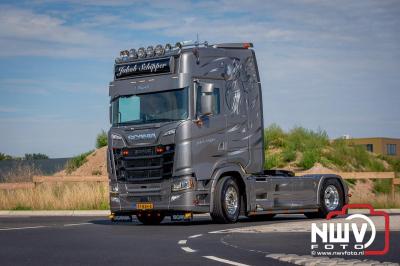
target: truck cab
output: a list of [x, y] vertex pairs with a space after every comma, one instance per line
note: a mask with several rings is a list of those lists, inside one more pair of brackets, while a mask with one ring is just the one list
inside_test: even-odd
[[188, 219], [195, 213], [209, 213], [216, 222], [236, 222], [240, 214], [251, 216], [260, 215], [271, 216], [277, 213], [305, 213], [310, 217], [326, 215], [328, 211], [337, 210], [347, 202], [347, 187], [338, 175], [314, 175], [299, 177], [288, 171], [264, 171], [264, 147], [262, 93], [256, 58], [252, 43], [225, 43], [212, 45], [196, 43], [178, 43], [174, 46], [169, 45], [126, 50], [121, 52], [114, 65], [114, 80], [109, 84], [111, 126], [108, 136], [107, 162], [110, 184], [110, 204], [112, 216], [120, 215], [135, 216], [145, 224], [156, 224], [161, 222], [165, 216]]

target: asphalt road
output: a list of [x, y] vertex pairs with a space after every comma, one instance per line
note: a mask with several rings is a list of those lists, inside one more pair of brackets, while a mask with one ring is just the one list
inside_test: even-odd
[[[164, 223], [158, 226], [145, 226], [136, 221], [111, 223], [108, 219], [99, 217], [0, 217], [0, 265], [136, 265], [270, 265], [294, 265], [288, 262], [292, 255], [286, 254], [310, 255], [310, 233], [303, 232], [295, 233], [238, 233], [232, 232], [226, 233], [219, 231], [234, 228], [269, 224], [274, 225], [305, 219], [303, 215], [282, 215], [272, 220], [255, 222], [245, 218], [241, 219], [239, 223], [226, 225], [213, 224], [208, 217], [197, 217], [191, 222], [172, 222], [166, 219]], [[400, 232], [392, 232], [390, 253], [382, 257], [366, 258], [372, 260], [392, 262], [400, 262]], [[383, 235], [378, 232], [378, 241], [383, 241]], [[352, 262], [348, 256], [345, 266]], [[364, 257], [355, 259], [365, 260]]]

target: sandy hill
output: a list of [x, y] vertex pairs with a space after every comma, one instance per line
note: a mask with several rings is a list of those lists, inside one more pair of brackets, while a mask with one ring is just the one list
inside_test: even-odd
[[[98, 175], [107, 175], [106, 157], [107, 147], [103, 147], [99, 149], [96, 149], [93, 153], [89, 154], [86, 158], [87, 161], [81, 166], [70, 174], [71, 175], [87, 176]], [[64, 170], [62, 171], [55, 174], [56, 175], [67, 175], [66, 171]]]

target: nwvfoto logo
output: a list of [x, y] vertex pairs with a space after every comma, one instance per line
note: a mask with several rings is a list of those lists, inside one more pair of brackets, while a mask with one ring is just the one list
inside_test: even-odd
[[[327, 217], [328, 221], [333, 217], [347, 214], [348, 209], [352, 208], [363, 209], [369, 209], [370, 216], [382, 216], [385, 220], [385, 239], [384, 248], [381, 250], [365, 250], [374, 243], [376, 236], [376, 228], [374, 223], [368, 216], [361, 214], [353, 214], [347, 217], [344, 222], [329, 222], [320, 224], [312, 223], [311, 228], [311, 250], [317, 249], [330, 250], [338, 249], [343, 250], [350, 249], [360, 251], [364, 251], [364, 255], [383, 255], [387, 253], [389, 249], [389, 215], [382, 211], [375, 211], [372, 206], [365, 204], [350, 204], [343, 207], [341, 211], [330, 212]], [[350, 237], [351, 233], [355, 240], [355, 244], [350, 244]], [[367, 235], [367, 228], [371, 232], [369, 238]], [[363, 222], [356, 223], [352, 221], [356, 219]]]

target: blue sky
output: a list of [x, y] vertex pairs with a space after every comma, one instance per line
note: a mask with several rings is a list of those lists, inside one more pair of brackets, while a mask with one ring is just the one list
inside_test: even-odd
[[103, 129], [108, 130], [108, 83], [112, 78], [113, 60], [120, 50], [177, 41], [195, 39], [198, 32], [200, 39], [211, 43], [252, 41], [255, 46], [262, 81], [265, 125], [276, 122], [286, 130], [298, 125], [313, 129], [324, 128], [332, 138], [347, 134], [356, 137], [379, 136], [400, 138], [400, 1], [367, 1], [318, 1], [314, 0], [278, 1], [240, 1], [232, 0], [210, 1], [127, 1], [123, 0], [63, 1], [32, 0], [28, 1], [0, 1], [0, 151], [12, 155], [21, 155], [25, 153], [42, 152], [54, 157], [63, 157], [75, 155], [93, 148], [96, 134]]

